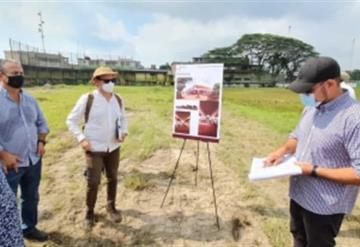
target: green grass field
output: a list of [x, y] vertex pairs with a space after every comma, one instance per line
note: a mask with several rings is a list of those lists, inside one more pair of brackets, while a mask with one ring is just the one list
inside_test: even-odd
[[[122, 158], [131, 157], [141, 161], [150, 156], [155, 150], [169, 146], [172, 140], [171, 131], [173, 104], [173, 87], [121, 87], [116, 90], [124, 99], [127, 112], [131, 117], [129, 128], [130, 137], [124, 147]], [[302, 108], [299, 102], [297, 95], [284, 89], [253, 89], [225, 88], [223, 98], [223, 106], [224, 110], [229, 111], [233, 115], [254, 120], [279, 134], [286, 134], [294, 127], [298, 118]], [[46, 116], [51, 130], [50, 140], [56, 138], [67, 130], [65, 123], [66, 117], [80, 95], [92, 90], [92, 86], [63, 86], [61, 85], [51, 89], [39, 88], [34, 88], [29, 90], [37, 99]], [[52, 151], [60, 152], [67, 148], [66, 143], [57, 142], [57, 147]], [[222, 118], [222, 128], [226, 127], [227, 123], [226, 118]]]
[[[284, 89], [263, 89], [225, 88], [223, 96], [223, 107], [235, 114], [244, 117], [252, 119], [279, 133], [287, 133], [294, 127], [301, 111], [302, 107], [296, 94], [290, 92]], [[121, 87], [116, 90], [125, 99], [126, 109], [129, 114], [133, 114], [134, 119], [130, 126], [130, 133], [134, 137], [145, 135], [146, 138], [140, 138], [147, 142], [153, 140], [156, 149], [164, 145], [157, 140], [170, 135], [172, 117], [173, 89], [170, 87]], [[80, 95], [94, 89], [90, 86], [60, 86], [51, 89], [33, 88], [29, 90], [36, 98], [44, 112], [49, 123], [52, 137], [66, 131], [65, 119], [67, 115]], [[226, 125], [226, 120], [223, 119], [223, 125]], [[155, 137], [160, 134], [159, 138]]]

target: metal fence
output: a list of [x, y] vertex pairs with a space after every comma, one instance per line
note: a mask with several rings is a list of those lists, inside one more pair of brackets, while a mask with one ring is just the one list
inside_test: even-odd
[[9, 39], [10, 50], [4, 51], [6, 59], [12, 59], [17, 61], [24, 65], [30, 66], [54, 68], [77, 68], [75, 69], [87, 68], [91, 69], [102, 65], [106, 65], [116, 69], [142, 69], [143, 67], [140, 62], [130, 58], [115, 56], [111, 54], [106, 55], [65, 52], [45, 52], [36, 47], [11, 39]]
[[10, 50], [5, 51], [5, 58], [15, 60], [21, 63], [24, 69], [27, 85], [42, 85], [47, 83], [54, 84], [62, 83], [69, 84], [88, 83], [95, 68], [101, 65], [108, 65], [120, 73], [119, 83], [123, 85], [171, 85], [173, 82], [173, 76], [168, 70], [148, 69], [144, 69], [138, 61], [126, 58], [115, 57], [110, 55], [106, 56], [94, 55], [92, 57], [73, 53], [46, 53], [35, 47], [11, 39], [9, 40]]

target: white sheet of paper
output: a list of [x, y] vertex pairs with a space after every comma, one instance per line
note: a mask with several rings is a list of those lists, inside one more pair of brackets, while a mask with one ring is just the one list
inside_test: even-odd
[[301, 174], [302, 172], [301, 168], [298, 166], [294, 164], [296, 160], [294, 156], [289, 156], [281, 163], [279, 165], [266, 167], [264, 165], [264, 158], [253, 158], [250, 172], [248, 176], [250, 181], [252, 181], [275, 178], [279, 177], [297, 175]]

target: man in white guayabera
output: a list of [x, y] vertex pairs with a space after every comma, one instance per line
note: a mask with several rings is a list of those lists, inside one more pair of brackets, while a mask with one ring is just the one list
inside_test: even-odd
[[269, 165], [277, 165], [286, 154], [295, 155], [297, 160], [296, 164], [302, 169], [302, 175], [290, 177], [290, 228], [293, 238], [295, 247], [314, 247], [335, 246], [335, 239], [339, 231], [345, 214], [351, 213], [355, 203], [360, 183], [360, 105], [357, 101], [350, 97], [348, 91], [343, 91], [340, 85], [340, 67], [334, 59], [327, 57], [309, 58], [300, 69], [297, 80], [289, 85], [289, 89], [312, 99], [305, 102], [313, 102], [313, 106], [306, 107], [296, 128], [290, 135], [285, 144], [267, 156], [265, 163]]
[[118, 222], [122, 220], [121, 212], [115, 208], [117, 187], [117, 175], [119, 163], [120, 149], [120, 145], [125, 139], [128, 133], [128, 124], [125, 112], [124, 101], [118, 95], [113, 92], [118, 73], [107, 67], [101, 66], [94, 71], [91, 81], [96, 88], [92, 93], [82, 95], [68, 116], [66, 122], [69, 129], [77, 139], [80, 145], [85, 152], [87, 166], [85, 174], [87, 178], [86, 207], [85, 226], [89, 230], [95, 225], [95, 218], [94, 209], [97, 197], [98, 189], [101, 179], [101, 173], [104, 169], [107, 179], [107, 211], [111, 221]]

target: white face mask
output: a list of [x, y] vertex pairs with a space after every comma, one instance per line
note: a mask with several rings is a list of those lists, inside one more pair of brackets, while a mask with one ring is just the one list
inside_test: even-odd
[[305, 106], [316, 107], [320, 105], [321, 103], [321, 101], [316, 101], [314, 94], [313, 93], [311, 94], [300, 94], [300, 98], [303, 105]]
[[103, 84], [102, 87], [103, 90], [108, 93], [112, 93], [114, 88], [115, 83], [114, 85], [114, 83], [110, 81], [111, 82], [105, 83]]

